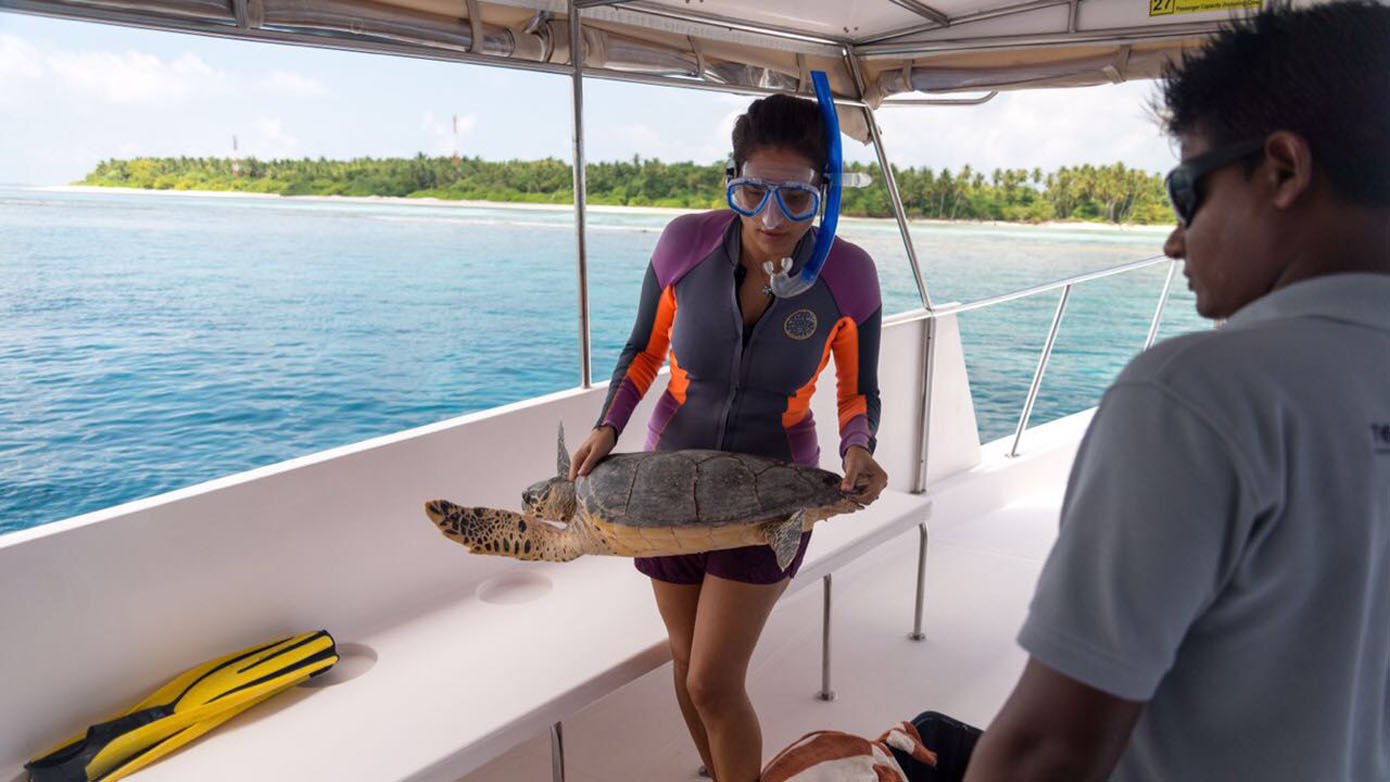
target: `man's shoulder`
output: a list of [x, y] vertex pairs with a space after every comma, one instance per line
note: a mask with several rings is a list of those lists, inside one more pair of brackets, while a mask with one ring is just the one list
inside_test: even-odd
[[1133, 358], [1117, 377], [1116, 384], [1131, 383], [1148, 383], [1174, 388], [1182, 387], [1194, 383], [1206, 385], [1218, 380], [1238, 384], [1244, 379], [1264, 379], [1279, 358], [1281, 343], [1278, 332], [1285, 326], [1277, 322], [1242, 328], [1219, 328], [1180, 335], [1158, 343]]
[[1269, 429], [1272, 415], [1277, 417], [1280, 407], [1272, 402], [1285, 396], [1300, 383], [1299, 358], [1283, 352], [1285, 332], [1279, 324], [1264, 324], [1251, 328], [1222, 328], [1185, 334], [1163, 341], [1135, 357], [1120, 373], [1103, 398], [1101, 407], [1116, 405], [1122, 397], [1143, 405], [1179, 408], [1219, 431], [1224, 438], [1249, 438]]

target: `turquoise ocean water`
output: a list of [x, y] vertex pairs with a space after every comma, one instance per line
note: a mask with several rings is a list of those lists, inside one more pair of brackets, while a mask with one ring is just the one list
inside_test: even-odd
[[[66, 193], [0, 187], [0, 532], [25, 528], [314, 452], [576, 385], [579, 374], [573, 218], [569, 211], [111, 193]], [[913, 224], [912, 232], [934, 302], [968, 301], [1157, 254], [1164, 236], [1153, 231], [958, 224]], [[1161, 266], [1076, 287], [1032, 420], [1035, 424], [1094, 405], [1104, 387], [1143, 342], [1165, 271]], [[982, 439], [1012, 433], [1057, 299], [1050, 294], [961, 315], [961, 327]], [[590, 214], [589, 253], [594, 378], [607, 378], [627, 336], [647, 258], [670, 215], [598, 212]], [[879, 267], [887, 315], [919, 306], [896, 225], [890, 221], [841, 220], [840, 234], [868, 249]], [[1204, 327], [1179, 276], [1165, 314], [1161, 337]]]

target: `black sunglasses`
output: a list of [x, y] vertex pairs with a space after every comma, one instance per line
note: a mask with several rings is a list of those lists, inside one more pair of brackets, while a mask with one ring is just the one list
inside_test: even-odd
[[1170, 201], [1181, 225], [1188, 226], [1200, 205], [1202, 197], [1200, 186], [1202, 179], [1212, 172], [1231, 163], [1263, 150], [1266, 140], [1262, 138], [1257, 140], [1249, 140], [1207, 152], [1177, 166], [1166, 175], [1165, 184]]

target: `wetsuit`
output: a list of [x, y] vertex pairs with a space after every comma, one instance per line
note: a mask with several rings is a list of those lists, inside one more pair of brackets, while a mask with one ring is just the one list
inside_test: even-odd
[[[816, 466], [820, 453], [809, 403], [818, 377], [833, 355], [836, 364], [840, 454], [857, 444], [873, 452], [880, 408], [876, 373], [882, 314], [876, 270], [870, 257], [860, 248], [837, 237], [814, 286], [793, 299], [774, 299], [754, 326], [745, 328], [737, 294], [741, 223], [733, 211], [723, 210], [679, 217], [664, 229], [645, 276], [636, 323], [618, 363], [599, 421], [620, 432], [670, 354], [671, 379], [648, 425], [647, 450], [712, 449], [749, 453]], [[673, 557], [638, 558], [638, 569], [654, 578], [681, 583], [698, 583], [704, 572], [751, 583], [773, 583], [796, 572], [810, 533], [805, 534], [797, 558], [786, 572], [777, 569], [768, 546], [760, 546]], [[794, 252], [793, 276], [810, 256], [814, 232], [808, 232]]]

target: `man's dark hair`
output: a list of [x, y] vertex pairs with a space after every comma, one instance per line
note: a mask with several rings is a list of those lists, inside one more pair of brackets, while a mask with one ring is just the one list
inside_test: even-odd
[[818, 105], [809, 100], [778, 94], [755, 100], [744, 114], [737, 119], [732, 134], [734, 161], [739, 172], [752, 153], [761, 148], [782, 147], [803, 155], [811, 161], [818, 175], [824, 167], [828, 153], [828, 143]]
[[1184, 54], [1181, 64], [1167, 66], [1162, 84], [1166, 130], [1176, 137], [1195, 130], [1206, 134], [1214, 147], [1262, 137], [1279, 130], [1292, 131], [1308, 141], [1315, 164], [1325, 173], [1333, 188], [1351, 203], [1390, 207], [1390, 7], [1365, 0], [1349, 0], [1294, 10], [1281, 1], [1220, 31], [1205, 48]]

